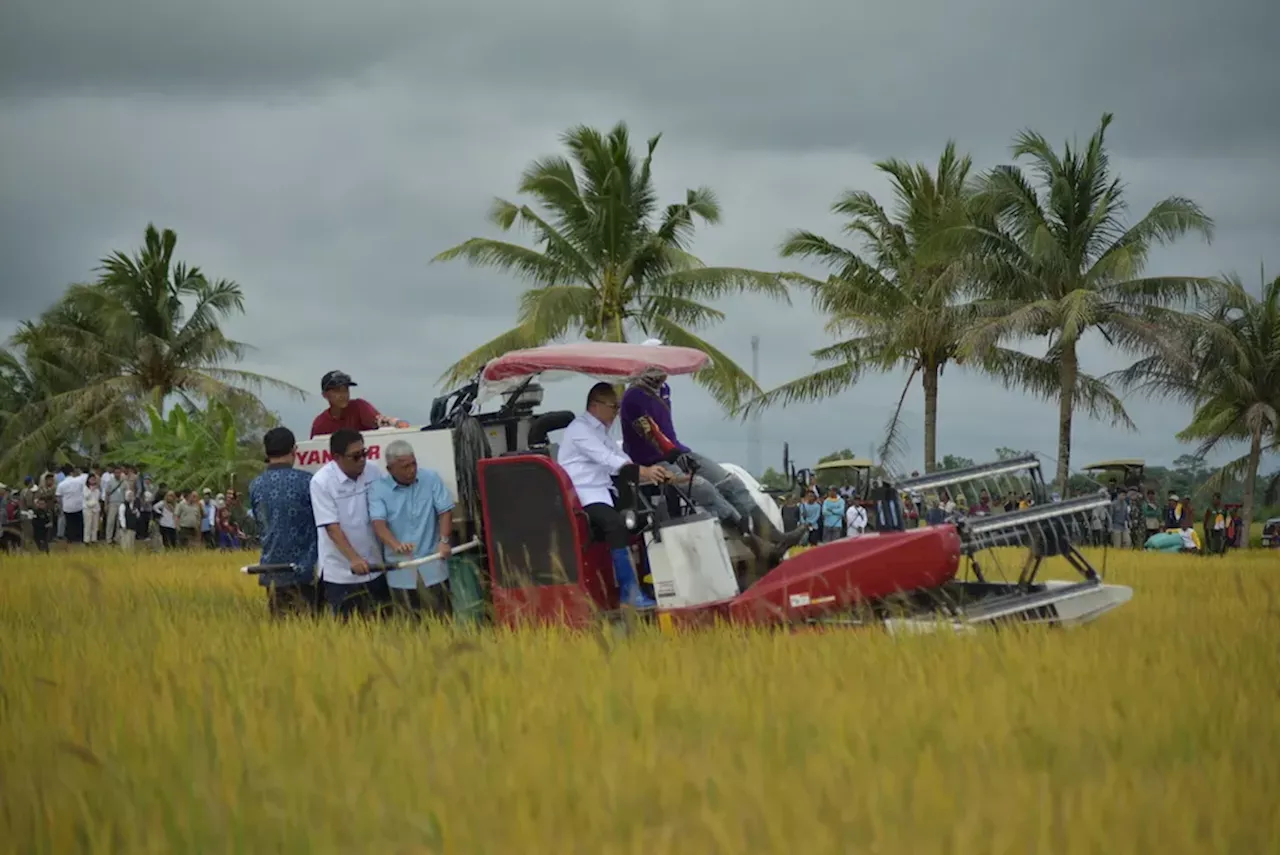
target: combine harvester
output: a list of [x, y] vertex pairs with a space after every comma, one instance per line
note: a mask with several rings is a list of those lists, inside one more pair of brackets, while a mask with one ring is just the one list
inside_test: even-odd
[[[1014, 621], [1067, 625], [1087, 622], [1131, 599], [1131, 588], [1106, 584], [1073, 545], [1088, 514], [1109, 500], [1098, 495], [1049, 504], [1037, 458], [1029, 457], [880, 485], [872, 492], [882, 529], [871, 535], [820, 545], [768, 567], [709, 515], [694, 508], [680, 488], [639, 486], [635, 467], [627, 467], [617, 476], [618, 506], [631, 532], [636, 565], [650, 581], [659, 624], [672, 629], [720, 622], [798, 627], [879, 625], [892, 630], [975, 626]], [[438, 471], [456, 499], [453, 540], [459, 550], [478, 548], [491, 618], [500, 625], [553, 624], [582, 628], [621, 611], [608, 548], [589, 523], [566, 473], [556, 464], [553, 435], [576, 416], [572, 411], [537, 412], [543, 396], [542, 383], [566, 375], [623, 384], [653, 365], [673, 376], [694, 374], [710, 362], [706, 353], [689, 348], [608, 343], [582, 343], [514, 351], [489, 362], [475, 381], [432, 402], [430, 423], [419, 428], [374, 430], [364, 434], [370, 460], [379, 461], [384, 444], [401, 438], [413, 444], [419, 464]], [[1037, 503], [1027, 510], [987, 517], [970, 517], [927, 528], [901, 530], [903, 491], [999, 489], [1016, 481]], [[1016, 578], [996, 582], [988, 577], [1000, 554], [977, 561], [983, 551], [1012, 545], [1026, 550], [1027, 558]], [[298, 466], [313, 472], [329, 459], [327, 437], [299, 443]], [[1043, 560], [1060, 556], [1082, 577], [1074, 583], [1037, 580]], [[777, 506], [756, 486], [759, 525], [779, 525]], [[242, 568], [247, 574], [281, 569], [261, 565]], [[482, 403], [498, 400], [492, 412], [480, 412]]]

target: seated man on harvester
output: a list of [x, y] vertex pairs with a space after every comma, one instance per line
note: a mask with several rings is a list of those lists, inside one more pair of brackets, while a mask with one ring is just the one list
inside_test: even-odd
[[712, 512], [727, 526], [739, 533], [748, 547], [761, 558], [772, 564], [780, 560], [787, 550], [801, 541], [807, 532], [806, 526], [797, 526], [787, 533], [773, 532], [768, 540], [752, 532], [751, 523], [757, 507], [745, 485], [716, 462], [690, 449], [678, 441], [672, 420], [667, 376], [661, 368], [649, 367], [624, 392], [621, 404], [623, 451], [637, 464], [661, 467], [677, 478], [689, 477], [689, 494], [695, 504]]
[[[619, 406], [616, 391], [607, 383], [598, 383], [589, 390], [585, 412], [577, 416], [564, 430], [557, 454], [557, 462], [570, 479], [591, 525], [600, 532], [610, 550], [621, 603], [638, 608], [653, 608], [657, 602], [641, 593], [629, 546], [630, 535], [621, 516], [615, 507], [612, 478], [624, 467], [634, 462], [621, 452], [610, 435], [610, 428], [617, 417]], [[669, 479], [668, 473], [660, 467], [641, 465], [638, 472], [642, 481], [662, 483]]]

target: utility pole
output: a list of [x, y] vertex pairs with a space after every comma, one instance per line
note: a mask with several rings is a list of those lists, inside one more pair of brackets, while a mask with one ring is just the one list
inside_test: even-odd
[[[749, 418], [748, 429], [748, 456], [747, 467], [752, 476], [758, 479], [763, 475], [761, 452], [761, 414], [758, 407]], [[751, 373], [752, 378], [758, 386], [759, 380], [759, 336], [754, 334], [751, 338], [752, 364]]]

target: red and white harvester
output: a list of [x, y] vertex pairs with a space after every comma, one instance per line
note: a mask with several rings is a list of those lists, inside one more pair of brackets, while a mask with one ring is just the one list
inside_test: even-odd
[[[633, 555], [657, 602], [656, 617], [666, 628], [723, 622], [797, 626], [880, 625], [893, 630], [975, 626], [1009, 620], [1065, 625], [1085, 623], [1131, 599], [1131, 588], [1105, 583], [1077, 548], [1092, 511], [1110, 501], [1102, 494], [1052, 503], [1034, 456], [871, 486], [878, 531], [805, 549], [769, 568], [711, 516], [694, 508], [680, 488], [640, 486], [634, 468], [624, 468], [616, 480], [619, 508], [632, 534]], [[365, 432], [369, 459], [377, 463], [387, 442], [403, 438], [414, 447], [419, 465], [439, 472], [455, 498], [453, 543], [476, 545], [492, 619], [502, 625], [537, 623], [585, 627], [620, 609], [609, 549], [590, 525], [567, 475], [556, 463], [554, 435], [576, 416], [570, 411], [539, 412], [544, 383], [566, 375], [623, 384], [654, 365], [673, 377], [696, 373], [709, 363], [707, 354], [691, 348], [613, 343], [577, 343], [515, 351], [490, 361], [474, 381], [434, 401], [427, 425]], [[1015, 487], [1035, 500], [1029, 509], [986, 516], [953, 516], [946, 524], [904, 529], [903, 496], [986, 490], [998, 496]], [[298, 466], [313, 472], [329, 459], [327, 436], [299, 443]], [[1057, 556], [1079, 572], [1075, 581], [1039, 580], [1041, 562]], [[777, 509], [746, 473], [742, 474], [761, 506], [757, 526], [779, 525]], [[1026, 555], [1015, 575], [993, 580], [1014, 547]]]

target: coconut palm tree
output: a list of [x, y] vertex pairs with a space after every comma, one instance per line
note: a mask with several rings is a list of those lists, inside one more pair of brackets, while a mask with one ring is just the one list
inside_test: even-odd
[[[1012, 149], [1015, 158], [1027, 157], [1039, 188], [1015, 165], [998, 166], [983, 177], [974, 208], [976, 245], [974, 271], [987, 292], [976, 308], [982, 316], [967, 335], [961, 352], [980, 357], [1002, 342], [1031, 338], [1048, 339], [1047, 357], [1058, 367], [1055, 383], [1032, 390], [1059, 403], [1058, 485], [1064, 489], [1069, 473], [1073, 414], [1081, 406], [1082, 387], [1078, 348], [1085, 333], [1096, 329], [1110, 345], [1139, 356], [1165, 350], [1165, 331], [1178, 321], [1179, 308], [1213, 282], [1207, 278], [1183, 276], [1141, 276], [1151, 248], [1195, 232], [1211, 238], [1213, 222], [1191, 199], [1172, 197], [1159, 202], [1132, 226], [1124, 223], [1126, 202], [1122, 185], [1111, 170], [1104, 137], [1113, 116], [1106, 114], [1083, 150], [1069, 143], [1059, 155], [1042, 135], [1030, 130], [1019, 134]], [[1106, 399], [1112, 421], [1128, 422], [1115, 399]]]
[[1199, 442], [1198, 457], [1229, 443], [1242, 441], [1248, 444], [1248, 452], [1219, 469], [1213, 480], [1220, 487], [1226, 480], [1243, 480], [1242, 514], [1246, 531], [1252, 522], [1256, 504], [1255, 487], [1263, 453], [1280, 450], [1280, 278], [1262, 284], [1260, 297], [1254, 297], [1236, 276], [1225, 278], [1197, 313], [1186, 318], [1165, 332], [1175, 346], [1162, 353], [1149, 355], [1115, 377], [1119, 383], [1154, 396], [1179, 399], [1195, 407], [1191, 423], [1177, 435], [1180, 439]]
[[713, 224], [720, 220], [720, 206], [710, 188], [688, 189], [683, 200], [660, 209], [651, 174], [652, 160], [660, 135], [649, 140], [645, 158], [637, 162], [625, 124], [619, 123], [606, 135], [585, 125], [572, 128], [561, 138], [570, 155], [537, 159], [524, 172], [518, 191], [531, 197], [540, 208], [496, 199], [489, 219], [504, 232], [518, 225], [531, 231], [536, 248], [497, 239], [476, 237], [438, 254], [435, 261], [459, 259], [517, 275], [534, 286], [521, 297], [516, 326], [463, 357], [446, 371], [443, 382], [455, 383], [471, 377], [486, 361], [511, 350], [543, 345], [574, 333], [592, 340], [625, 341], [630, 331], [659, 337], [668, 344], [695, 347], [712, 356], [712, 366], [695, 377], [725, 407], [734, 407], [744, 395], [760, 391], [749, 375], [693, 331], [721, 321], [724, 315], [706, 302], [739, 292], [755, 292], [786, 299], [786, 287], [776, 274], [736, 268], [706, 266], [688, 250], [697, 222]]
[[34, 402], [14, 415], [7, 438], [6, 458], [29, 447], [44, 445], [67, 422], [103, 437], [129, 419], [140, 420], [145, 403], [161, 408], [172, 395], [191, 406], [199, 399], [208, 400], [268, 386], [304, 395], [300, 389], [255, 373], [227, 367], [227, 363], [240, 360], [250, 348], [224, 335], [221, 322], [245, 309], [241, 286], [228, 280], [209, 281], [199, 269], [174, 260], [177, 235], [148, 225], [141, 250], [132, 257], [118, 251], [102, 261], [99, 278], [93, 283], [73, 285], [51, 311], [20, 333], [20, 340], [44, 353], [57, 353], [60, 364], [78, 370], [79, 383]]
[[[937, 466], [937, 399], [940, 378], [948, 364], [965, 364], [959, 353], [960, 340], [974, 319], [973, 308], [964, 301], [971, 284], [966, 264], [969, 156], [958, 156], [953, 142], [947, 143], [932, 173], [928, 166], [890, 159], [875, 164], [891, 181], [894, 200], [892, 215], [867, 191], [848, 191], [831, 208], [836, 214], [849, 219], [843, 230], [861, 241], [861, 251], [845, 248], [809, 231], [791, 231], [781, 247], [782, 256], [813, 259], [833, 272], [826, 280], [791, 275], [810, 290], [816, 307], [828, 317], [827, 332], [842, 337], [839, 342], [812, 352], [821, 368], [755, 398], [745, 409], [824, 399], [852, 387], [867, 371], [907, 370], [907, 379], [888, 425], [879, 456], [886, 461], [897, 452], [901, 410], [917, 375], [921, 379], [924, 396], [924, 455], [926, 472]], [[1051, 364], [1019, 351], [994, 346], [966, 365], [996, 377], [1011, 386], [1033, 385], [1053, 376]], [[1102, 396], [1101, 384], [1086, 377], [1087, 394]]]

